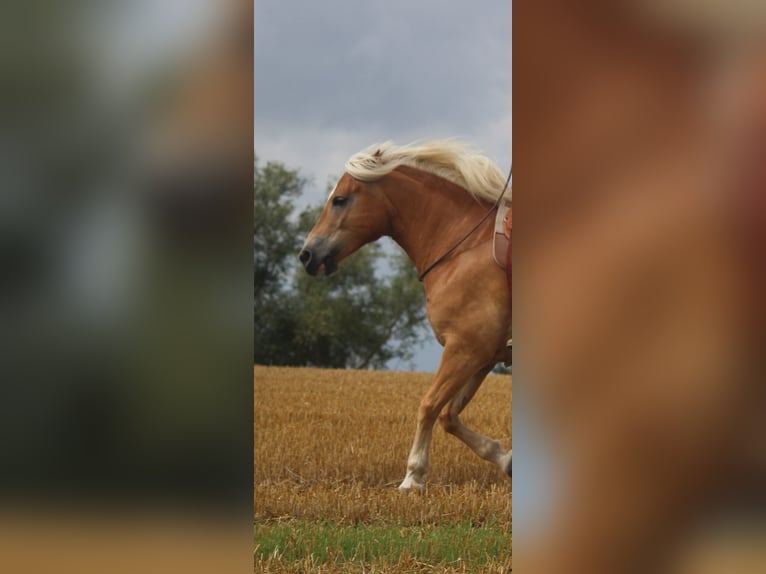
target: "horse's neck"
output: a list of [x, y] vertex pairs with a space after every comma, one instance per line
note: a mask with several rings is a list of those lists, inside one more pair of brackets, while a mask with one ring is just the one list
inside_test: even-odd
[[[394, 207], [391, 237], [405, 250], [420, 274], [474, 227], [485, 213], [486, 208], [454, 184], [436, 176], [411, 168], [399, 168], [387, 176], [389, 183], [386, 187], [386, 194]], [[487, 240], [487, 231], [492, 226], [478, 230], [460, 248], [467, 248]]]

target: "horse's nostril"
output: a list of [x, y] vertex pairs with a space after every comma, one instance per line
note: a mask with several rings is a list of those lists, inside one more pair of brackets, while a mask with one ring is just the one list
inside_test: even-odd
[[304, 265], [311, 261], [312, 255], [310, 251], [306, 249], [305, 249], [300, 252], [299, 257], [300, 260]]

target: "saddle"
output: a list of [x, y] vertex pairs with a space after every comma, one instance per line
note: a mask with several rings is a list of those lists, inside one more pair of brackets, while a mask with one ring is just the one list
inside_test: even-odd
[[503, 202], [498, 208], [495, 221], [495, 232], [493, 244], [493, 253], [496, 263], [503, 269], [510, 273], [511, 253], [512, 215], [512, 204]]
[[[512, 306], [512, 204], [503, 202], [498, 208], [495, 223], [495, 232], [493, 242], [493, 253], [495, 261], [500, 267], [506, 271], [509, 295], [509, 302]], [[512, 365], [512, 341], [508, 339], [507, 346], [507, 357], [505, 363], [506, 367]]]

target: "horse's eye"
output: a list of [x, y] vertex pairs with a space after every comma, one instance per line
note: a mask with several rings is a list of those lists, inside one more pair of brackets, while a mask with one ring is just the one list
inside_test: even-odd
[[345, 196], [334, 196], [332, 201], [332, 205], [335, 206], [342, 206], [346, 204], [348, 198]]

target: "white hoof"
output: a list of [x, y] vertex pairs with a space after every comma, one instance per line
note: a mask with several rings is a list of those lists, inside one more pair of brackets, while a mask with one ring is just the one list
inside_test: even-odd
[[503, 455], [498, 462], [498, 465], [509, 477], [512, 476], [512, 450]]

